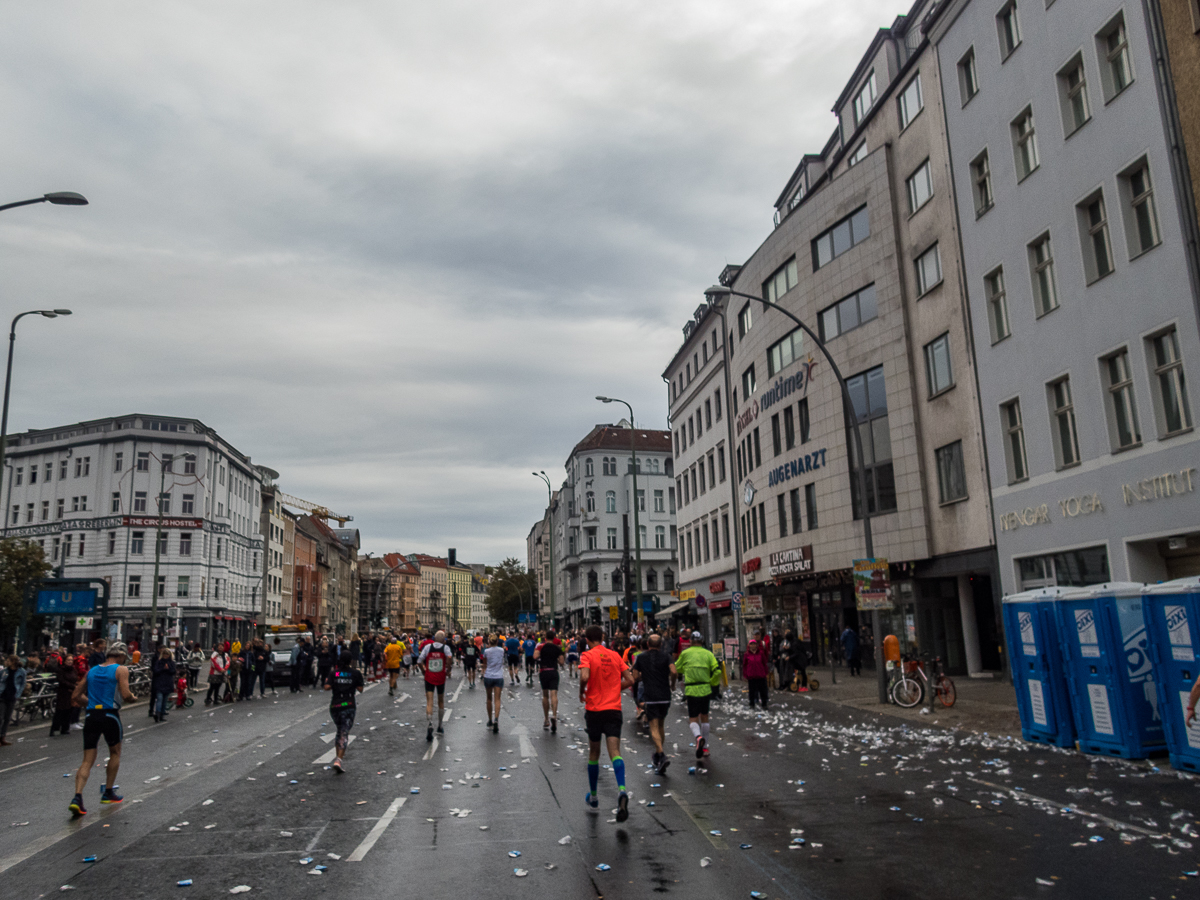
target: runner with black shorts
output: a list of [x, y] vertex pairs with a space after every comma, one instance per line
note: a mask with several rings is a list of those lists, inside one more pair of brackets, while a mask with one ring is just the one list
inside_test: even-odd
[[347, 650], [343, 650], [337, 663], [330, 670], [323, 685], [323, 689], [332, 692], [330, 704], [330, 715], [336, 729], [336, 757], [332, 765], [333, 770], [339, 775], [344, 773], [343, 760], [348, 743], [349, 733], [353, 725], [356, 712], [356, 693], [361, 693], [364, 689], [364, 680], [361, 670], [352, 667], [353, 655]]
[[450, 648], [444, 643], [446, 636], [444, 631], [439, 630], [435, 635], [433, 640], [422, 647], [417, 663], [424, 673], [427, 704], [427, 741], [432, 741], [434, 732], [432, 712], [434, 695], [436, 692], [438, 705], [437, 734], [443, 734], [443, 723], [445, 711], [445, 690], [446, 680], [453, 663], [453, 657]]
[[535, 652], [538, 645], [532, 634], [527, 634], [525, 639], [522, 645], [525, 657], [526, 679], [526, 685], [531, 687], [534, 670], [537, 668], [534, 657]]
[[590, 791], [585, 795], [585, 802], [594, 809], [598, 807], [597, 793], [601, 739], [605, 739], [619, 790], [617, 822], [628, 820], [628, 796], [625, 784], [625, 766], [620, 753], [620, 741], [622, 726], [622, 690], [633, 683], [633, 677], [618, 654], [602, 645], [604, 631], [599, 625], [591, 625], [585, 633], [589, 649], [582, 654], [580, 662], [580, 702], [585, 703], [585, 728], [589, 742], [588, 778]]
[[560, 675], [559, 670], [563, 663], [563, 653], [557, 641], [555, 630], [550, 630], [546, 636], [546, 640], [535, 649], [534, 659], [539, 668], [539, 677], [542, 694], [542, 704], [544, 716], [544, 728], [556, 734], [557, 726], [558, 692]]
[[136, 699], [129, 687], [129, 669], [125, 666], [126, 650], [124, 643], [116, 642], [107, 650], [104, 664], [92, 667], [78, 682], [72, 696], [73, 706], [85, 706], [86, 712], [83, 729], [84, 749], [82, 762], [75, 776], [76, 791], [69, 808], [75, 819], [86, 814], [82, 797], [91, 769], [95, 763], [99, 739], [103, 737], [109, 750], [105, 784], [101, 788], [101, 804], [120, 803], [123, 799], [114, 789], [120, 762], [123, 737], [123, 728], [119, 713], [122, 702], [131, 702]]
[[681, 652], [675, 663], [676, 669], [685, 681], [685, 693], [688, 709], [689, 725], [694, 738], [696, 759], [703, 761], [710, 755], [707, 743], [710, 728], [709, 717], [713, 686], [719, 682], [721, 668], [714, 655], [704, 646], [703, 637], [699, 632], [692, 632], [690, 645]]
[[656, 772], [663, 775], [669, 765], [664, 749], [666, 717], [670, 709], [672, 693], [677, 681], [677, 670], [670, 657], [662, 648], [662, 637], [657, 634], [651, 634], [648, 639], [648, 649], [637, 655], [632, 668], [634, 676], [643, 686], [642, 700], [645, 719], [656, 748], [652, 761]]
[[461, 651], [463, 665], [466, 676], [468, 680], [468, 689], [473, 690], [475, 686], [477, 665], [479, 657], [479, 650], [474, 641], [468, 639], [462, 644]]
[[519, 638], [514, 635], [510, 634], [505, 643], [505, 648], [507, 656], [507, 664], [511, 681], [514, 685], [519, 683], [519, 671], [521, 642]]

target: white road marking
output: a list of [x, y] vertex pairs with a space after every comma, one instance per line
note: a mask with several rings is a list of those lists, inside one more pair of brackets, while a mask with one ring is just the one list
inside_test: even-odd
[[405, 700], [410, 698], [411, 695], [407, 693], [402, 693], [401, 696], [394, 701], [394, 705], [397, 705], [401, 703]]
[[429, 747], [429, 748], [422, 758], [422, 759], [427, 761], [431, 759], [436, 751], [440, 743], [439, 739], [435, 736]]
[[511, 733], [518, 738], [521, 758], [534, 758], [538, 755], [529, 737], [527, 728], [523, 725], [518, 725], [513, 729]]
[[463, 688], [466, 683], [466, 679], [464, 677], [459, 683], [458, 687], [453, 695], [450, 699], [451, 704], [452, 703], [456, 702]]
[[1164, 837], [1163, 833], [1114, 819], [1105, 815], [1091, 812], [1081, 809], [1072, 802], [1060, 802], [1037, 796], [1024, 791], [1015, 791], [1010, 787], [996, 784], [977, 778], [967, 778], [969, 780], [1009, 794], [1013, 799], [1024, 800], [1030, 800], [1055, 807], [1060, 809], [1069, 806], [1073, 813], [1105, 823], [1115, 830], [1124, 831], [1134, 831], [1153, 837], [1160, 838]]
[[329, 822], [325, 822], [321, 827], [307, 846], [305, 852], [311, 852], [328, 826]]
[[363, 840], [348, 858], [346, 862], [360, 862], [374, 845], [395, 817], [406, 801], [407, 797], [400, 797], [395, 799]]
[[[323, 754], [313, 761], [311, 765], [325, 765], [331, 763], [336, 756], [336, 747]], [[335, 739], [337, 735], [322, 735], [321, 739], [327, 743]], [[351, 744], [355, 739], [355, 735], [350, 735], [348, 739], [347, 745]]]
[[3, 769], [0, 769], [0, 774], [45, 761], [51, 757], [44, 757], [42, 758], [30, 761]]

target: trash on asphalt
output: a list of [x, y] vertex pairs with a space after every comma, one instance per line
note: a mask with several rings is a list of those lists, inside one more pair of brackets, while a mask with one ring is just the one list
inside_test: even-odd
[[607, 864], [601, 863], [594, 868], [598, 871], [608, 871], [612, 868]]
[[706, 868], [712, 865], [712, 861], [710, 857], [705, 857], [700, 860], [700, 865], [702, 868]]
[[1050, 880], [1044, 879], [1039, 877], [1035, 879], [1036, 884], [1044, 886], [1054, 886], [1054, 882]]
[[251, 890], [251, 887], [247, 885], [239, 885], [230, 889], [228, 893], [234, 894], [238, 894], [248, 892]]
[[92, 863], [96, 862], [98, 857], [94, 855], [90, 855], [83, 858], [82, 862], [87, 863]]
[[313, 858], [310, 856], [299, 860], [299, 864], [306, 865], [312, 862]]
[[192, 886], [194, 880], [190, 879], [185, 879], [177, 882], [177, 886], [185, 887]]
[[568, 835], [563, 837], [558, 840], [558, 844], [563, 845], [569, 845], [572, 839], [570, 835]]
[[514, 868], [513, 871], [514, 876], [519, 877], [524, 877], [528, 875], [528, 870], [521, 868]]
[[336, 860], [340, 860], [341, 856], [337, 853], [329, 852], [326, 857]]
[[752, 848], [752, 844], [746, 843], [744, 843], [739, 845], [741, 850], [745, 850], [750, 849]]
[[508, 856], [512, 858], [517, 858], [521, 856], [521, 852], [515, 850], [513, 851], [509, 851]]
[[293, 833], [289, 831], [281, 831], [279, 836], [285, 837], [289, 837], [293, 836]]

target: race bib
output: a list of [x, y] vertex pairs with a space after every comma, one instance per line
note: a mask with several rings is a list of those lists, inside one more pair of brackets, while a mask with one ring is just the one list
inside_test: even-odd
[[431, 655], [427, 659], [427, 669], [431, 672], [442, 672], [444, 667], [444, 661], [441, 656], [435, 657]]

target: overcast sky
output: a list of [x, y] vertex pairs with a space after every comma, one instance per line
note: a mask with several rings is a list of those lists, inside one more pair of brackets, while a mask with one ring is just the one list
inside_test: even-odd
[[469, 562], [524, 556], [525, 536], [545, 505], [544, 486], [529, 473], [544, 468], [558, 485], [569, 449], [595, 425], [621, 417], [591, 398], [602, 393], [629, 399], [645, 427], [666, 428], [664, 368], [680, 344], [682, 326], [725, 264], [743, 261], [770, 232], [773, 202], [803, 153], [819, 151], [836, 124], [829, 109], [875, 31], [908, 7], [897, 0], [737, 0], [674, 2], [221, 3], [9, 3], [0, 8], [0, 100], [5, 128], [2, 203], [69, 189], [88, 196], [88, 208], [39, 205], [0, 213], [0, 294], [7, 310], [66, 306], [72, 318], [21, 321], [9, 426], [13, 432], [132, 412], [198, 417], [254, 460], [280, 471], [283, 490], [354, 515], [366, 550], [442, 553], [451, 545]]

